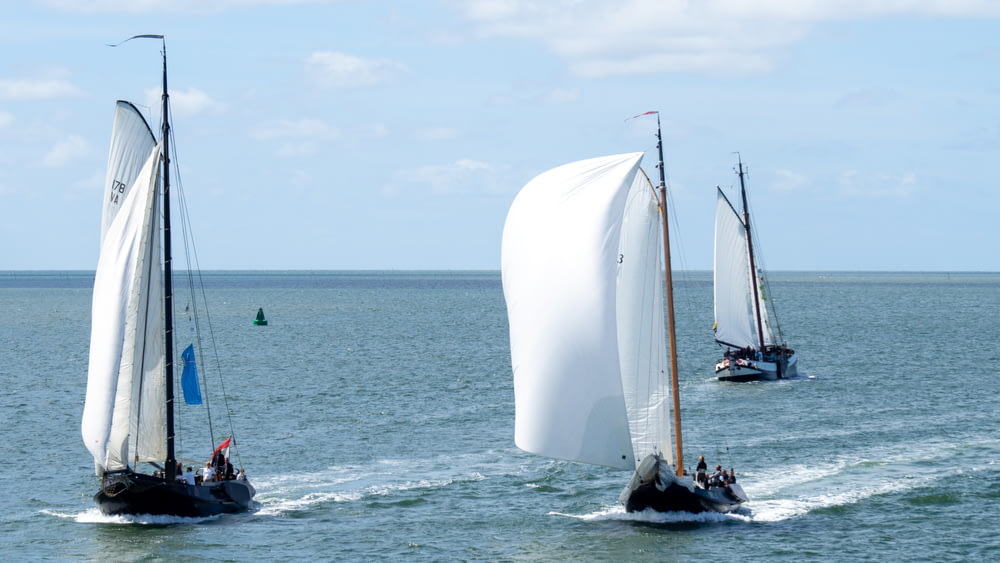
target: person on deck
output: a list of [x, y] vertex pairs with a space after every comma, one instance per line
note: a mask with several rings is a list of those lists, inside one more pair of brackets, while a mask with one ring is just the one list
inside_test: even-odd
[[698, 457], [699, 459], [696, 468], [696, 473], [695, 478], [697, 482], [703, 485], [705, 484], [707, 477], [707, 463], [706, 463], [703, 455]]
[[202, 482], [203, 484], [211, 482], [216, 480], [216, 472], [214, 468], [210, 462], [206, 462], [205, 467], [202, 474]]
[[713, 473], [709, 476], [708, 483], [710, 487], [715, 486], [720, 486], [723, 473], [721, 466], [717, 464]]
[[183, 473], [183, 480], [189, 485], [196, 485], [195, 475], [191, 466], [188, 466], [186, 472]]

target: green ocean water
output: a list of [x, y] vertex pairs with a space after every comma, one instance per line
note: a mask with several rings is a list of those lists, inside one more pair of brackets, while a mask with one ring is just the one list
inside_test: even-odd
[[[613, 470], [546, 459], [520, 452], [513, 444], [513, 394], [503, 297], [497, 272], [212, 272], [204, 278], [245, 466], [258, 491], [256, 512], [199, 520], [138, 521], [100, 516], [90, 499], [98, 485], [79, 428], [86, 383], [92, 272], [0, 272], [0, 342], [3, 346], [0, 442], [7, 472], [0, 482], [2, 561], [316, 560], [493, 561], [991, 561], [1000, 559], [1000, 489], [997, 409], [1000, 318], [1000, 273], [781, 272], [770, 277], [785, 336], [799, 354], [801, 378], [770, 383], [728, 384], [711, 379], [719, 350], [712, 340], [711, 274], [684, 272], [676, 275], [685, 456], [691, 466], [698, 455], [735, 468], [751, 501], [745, 514], [680, 517], [626, 515], [615, 502], [629, 475]], [[258, 306], [267, 312], [269, 327], [252, 326]]]

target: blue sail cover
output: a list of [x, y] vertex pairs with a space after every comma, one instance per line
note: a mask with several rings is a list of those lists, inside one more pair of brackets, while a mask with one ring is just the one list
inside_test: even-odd
[[185, 402], [192, 405], [202, 404], [202, 398], [198, 378], [193, 345], [189, 345], [182, 353], [184, 364], [181, 381]]

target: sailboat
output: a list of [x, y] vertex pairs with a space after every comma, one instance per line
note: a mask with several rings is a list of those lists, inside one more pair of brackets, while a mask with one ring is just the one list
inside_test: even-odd
[[[99, 258], [95, 275], [92, 303], [92, 325], [86, 397], [81, 426], [83, 441], [94, 458], [96, 473], [102, 479], [94, 500], [101, 511], [109, 515], [136, 515], [141, 514], [198, 517], [248, 510], [256, 491], [241, 468], [238, 479], [227, 454], [236, 444], [232, 434], [217, 447], [211, 434], [203, 444], [214, 469], [229, 477], [197, 483], [189, 467], [189, 475], [181, 475], [181, 461], [175, 452], [174, 343], [173, 289], [170, 212], [169, 138], [170, 134], [165, 41], [163, 47], [162, 136], [158, 143], [149, 125], [132, 103], [117, 101], [104, 197]], [[201, 403], [193, 345], [184, 350], [185, 372], [182, 380], [186, 402]], [[142, 35], [133, 38], [164, 38], [160, 35]]]
[[523, 450], [536, 455], [632, 471], [632, 478], [618, 499], [629, 513], [651, 509], [662, 512], [730, 512], [748, 500], [739, 485], [709, 487], [684, 471], [665, 185], [658, 122], [660, 187], [655, 189], [640, 165], [643, 153], [611, 155], [570, 163], [542, 173], [523, 187], [512, 203], [503, 229], [501, 255], [502, 283], [508, 314], [515, 399], [515, 444]]
[[733, 381], [772, 380], [797, 377], [797, 356], [784, 340], [774, 314], [768, 311], [768, 293], [763, 275], [758, 266], [753, 243], [742, 161], [738, 158], [738, 171], [742, 209], [738, 212], [719, 187], [717, 191], [714, 272], [715, 341], [725, 348], [724, 357], [715, 364], [715, 371], [719, 380]]

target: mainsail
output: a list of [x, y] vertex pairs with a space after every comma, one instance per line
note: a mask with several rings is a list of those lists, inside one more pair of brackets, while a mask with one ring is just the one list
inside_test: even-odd
[[103, 234], [92, 299], [92, 325], [87, 392], [82, 421], [82, 438], [95, 459], [97, 473], [126, 468], [131, 462], [165, 460], [165, 387], [162, 322], [162, 294], [159, 233], [160, 212], [156, 195], [161, 154], [159, 145], [152, 148], [131, 186], [126, 189], [112, 220]]
[[524, 187], [513, 202], [504, 227], [501, 259], [503, 288], [508, 310], [516, 408], [515, 441], [519, 448], [537, 455], [633, 470], [639, 457], [658, 449], [668, 456], [670, 448], [661, 443], [669, 437], [665, 386], [658, 379], [666, 376], [661, 269], [659, 260], [655, 193], [639, 167], [642, 152], [583, 160], [562, 166], [539, 175]]
[[753, 283], [758, 283], [757, 278], [751, 271], [745, 224], [741, 217], [719, 188], [717, 194], [714, 271], [715, 340], [734, 348], [759, 347], [761, 340], [758, 336], [755, 315], [755, 310], [759, 308], [762, 319], [765, 345], [773, 344], [775, 340], [769, 325], [766, 307], [761, 303], [759, 307], [754, 301]]

